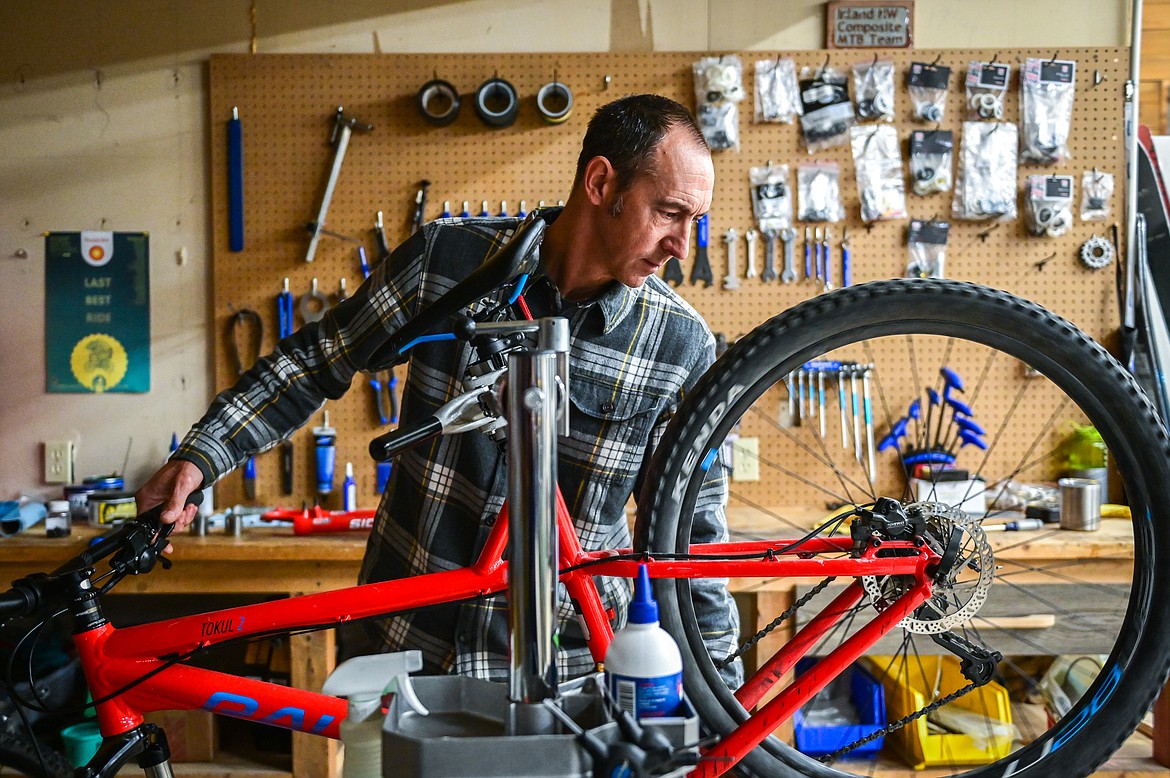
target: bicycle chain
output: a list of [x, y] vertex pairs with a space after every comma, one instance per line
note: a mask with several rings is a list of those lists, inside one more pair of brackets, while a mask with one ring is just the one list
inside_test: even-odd
[[[978, 688], [980, 684], [970, 683], [968, 685], [871, 734], [832, 752], [817, 758], [823, 764], [829, 764], [848, 752], [879, 738], [891, 734], [904, 726], [965, 695]], [[730, 655], [715, 664], [717, 670], [721, 670], [737, 658], [746, 653], [761, 640], [827, 587], [836, 577], [831, 575], [820, 582]]]
[[826, 588], [837, 577], [831, 576], [824, 579], [777, 617], [768, 625], [760, 630], [733, 653], [715, 664], [717, 670], [721, 670], [751, 649], [757, 643], [786, 620], [801, 607]]
[[968, 685], [889, 725], [884, 728], [832, 752], [818, 757], [818, 761], [825, 764], [829, 764], [845, 754], [867, 743], [890, 734], [908, 724], [961, 697], [978, 688], [979, 684], [969, 683]]

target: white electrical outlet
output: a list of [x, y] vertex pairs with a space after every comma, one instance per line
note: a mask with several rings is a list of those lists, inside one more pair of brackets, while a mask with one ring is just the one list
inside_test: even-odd
[[759, 462], [759, 439], [753, 437], [737, 438], [732, 445], [732, 462], [733, 466], [732, 477], [735, 481], [760, 481]]
[[49, 483], [73, 483], [73, 441], [66, 440], [62, 441], [44, 441], [44, 482]]

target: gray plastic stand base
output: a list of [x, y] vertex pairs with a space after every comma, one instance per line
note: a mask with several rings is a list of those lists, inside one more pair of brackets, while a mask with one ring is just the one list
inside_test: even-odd
[[[589, 778], [592, 774], [592, 761], [573, 734], [507, 735], [513, 704], [507, 699], [508, 685], [457, 676], [423, 676], [410, 679], [418, 698], [430, 713], [422, 717], [394, 697], [383, 725], [383, 778]], [[561, 697], [561, 708], [583, 729], [588, 730], [606, 743], [620, 739], [617, 723], [610, 721], [594, 684], [588, 683]], [[643, 725], [657, 728], [677, 747], [692, 746], [699, 740], [699, 721], [687, 705], [689, 716], [640, 721]], [[670, 775], [685, 775], [689, 768], [673, 771]]]

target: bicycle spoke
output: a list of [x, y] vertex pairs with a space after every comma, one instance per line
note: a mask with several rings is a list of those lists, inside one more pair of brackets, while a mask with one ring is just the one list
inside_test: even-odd
[[[1050, 486], [1068, 468], [1066, 444], [1074, 427], [1097, 425], [1136, 516], [1165, 512], [1150, 496], [1170, 481], [1164, 458], [1145, 455], [1165, 444], [1151, 408], [1118, 396], [1126, 376], [1094, 345], [1051, 317], [997, 292], [966, 293], [951, 300], [913, 283], [888, 282], [879, 297], [868, 290], [813, 300], [769, 323], [764, 340], [728, 352], [727, 379], [716, 382], [696, 416], [711, 419], [734, 387], [736, 417], [682, 428], [668, 474], [675, 477], [688, 466], [684, 452], [711, 450], [733, 429], [746, 450], [760, 453], [728, 482], [730, 504], [754, 519], [746, 535], [771, 540], [769, 527], [801, 537], [843, 504], [852, 508], [851, 524], [838, 529], [868, 561], [836, 585], [862, 587], [862, 598], [837, 612], [828, 594], [802, 603], [784, 629], [814, 625], [808, 657], [825, 657], [843, 644], [873, 640], [860, 664], [882, 687], [889, 711], [869, 734], [885, 738], [879, 764], [911, 758], [942, 774], [968, 773], [991, 778], [1051, 759], [1047, 748], [1061, 736], [1061, 754], [1083, 753], [1085, 757], [1059, 765], [1061, 776], [1091, 770], [1105, 755], [1101, 738], [1070, 731], [1072, 712], [1087, 721], [1089, 697], [1077, 701], [1094, 676], [1081, 664], [1068, 706], [1053, 708], [1052, 684], [1062, 684], [1066, 653], [1108, 656], [1115, 645], [1113, 672], [1128, 680], [1166, 661], [1165, 651], [1154, 652], [1150, 613], [1167, 609], [1170, 590], [1152, 570], [1152, 522], [1102, 519], [1102, 532], [1070, 534], [1055, 527], [1011, 534], [1008, 523], [1024, 519], [1025, 503], [1054, 493]], [[759, 774], [824, 778], [870, 774], [875, 764], [843, 758], [870, 738], [859, 734], [852, 743], [834, 743], [830, 753], [794, 751], [804, 740], [767, 740], [750, 755]], [[713, 717], [728, 716], [713, 729], [724, 731], [745, 714], [703, 668], [712, 662], [683, 621], [677, 634], [698, 669], [689, 676]], [[937, 554], [919, 574], [881, 575], [882, 556]], [[1117, 733], [1137, 719], [1130, 701], [1147, 702], [1150, 694], [1132, 681], [1116, 721], [1093, 725]], [[742, 591], [792, 589], [786, 603], [798, 602], [808, 587], [773, 575], [743, 584]], [[685, 551], [687, 495], [677, 511], [677, 534], [661, 538], [666, 549]], [[770, 653], [783, 641], [775, 630], [744, 657]], [[936, 728], [967, 717], [970, 739]], [[1020, 718], [1020, 741], [1007, 735], [1013, 707]], [[1139, 663], [1127, 643], [1141, 643], [1153, 658]], [[824, 711], [824, 696], [809, 702], [805, 713]], [[919, 606], [906, 612], [904, 596], [924, 597]], [[880, 639], [877, 626], [902, 619]], [[913, 536], [920, 551], [897, 545]], [[790, 388], [778, 376], [795, 376]], [[830, 305], [846, 298], [852, 308]]]

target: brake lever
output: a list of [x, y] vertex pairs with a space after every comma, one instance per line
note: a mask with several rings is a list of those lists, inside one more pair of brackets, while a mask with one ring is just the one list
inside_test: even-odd
[[[169, 570], [173, 563], [162, 554], [176, 525], [172, 523], [162, 523], [160, 519], [162, 508], [161, 504], [145, 512], [130, 523], [132, 525], [121, 537], [121, 550], [115, 553], [110, 562], [110, 567], [118, 573], [137, 575], [149, 573], [157, 561], [165, 569]], [[187, 497], [187, 505], [200, 505], [203, 498], [202, 490], [197, 490]]]

